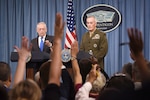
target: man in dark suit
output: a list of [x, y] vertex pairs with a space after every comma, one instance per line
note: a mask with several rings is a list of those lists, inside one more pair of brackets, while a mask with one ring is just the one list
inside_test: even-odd
[[[51, 49], [53, 42], [53, 37], [55, 36], [51, 36], [47, 34], [47, 27], [45, 22], [40, 22], [37, 24], [37, 28], [36, 28], [38, 35], [37, 37], [31, 40], [32, 46], [32, 52], [38, 52], [36, 53], [40, 52], [39, 53], [41, 52], [48, 53], [49, 56], [49, 54], [52, 50], [52, 47]], [[39, 62], [35, 63], [31, 63], [26, 66], [29, 66], [34, 67], [34, 73], [36, 73], [39, 69], [39, 68], [43, 62]], [[42, 41], [42, 45], [41, 43]]]
[[[53, 36], [50, 36], [46, 34], [47, 30], [47, 27], [45, 23], [43, 22], [39, 22], [37, 25], [37, 30], [38, 36], [35, 38], [31, 40], [32, 46], [32, 51], [38, 51], [50, 53], [51, 49], [50, 50], [51, 46], [52, 48]], [[40, 50], [40, 46], [41, 38], [44, 42], [43, 48], [44, 49]]]

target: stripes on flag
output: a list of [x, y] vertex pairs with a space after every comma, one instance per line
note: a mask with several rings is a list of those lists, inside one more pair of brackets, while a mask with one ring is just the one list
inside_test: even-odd
[[73, 0], [68, 0], [67, 16], [67, 24], [66, 31], [65, 44], [65, 48], [71, 48], [72, 41], [73, 42], [75, 42], [73, 41], [77, 39], [76, 31], [74, 30], [76, 30], [75, 25], [75, 17], [73, 7]]

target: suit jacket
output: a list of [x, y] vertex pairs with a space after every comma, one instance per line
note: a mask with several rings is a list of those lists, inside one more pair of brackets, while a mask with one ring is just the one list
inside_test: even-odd
[[[40, 49], [38, 43], [38, 37], [35, 38], [31, 40], [32, 46], [32, 51], [39, 51], [40, 53]], [[49, 40], [53, 45], [53, 42], [54, 36], [46, 35], [45, 40]], [[50, 53], [50, 48], [48, 46], [44, 45], [43, 52]]]

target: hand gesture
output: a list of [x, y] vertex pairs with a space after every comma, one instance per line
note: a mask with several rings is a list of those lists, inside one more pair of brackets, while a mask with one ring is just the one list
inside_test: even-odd
[[56, 14], [55, 25], [55, 30], [54, 34], [55, 32], [54, 37], [54, 41], [58, 39], [60, 39], [61, 40], [63, 36], [63, 33], [65, 24], [62, 20], [62, 15], [59, 13]]
[[130, 28], [126, 31], [128, 31], [129, 41], [130, 39], [129, 45], [131, 52], [133, 55], [134, 56], [135, 56], [142, 52], [143, 48], [143, 42], [142, 37], [142, 33], [138, 30], [134, 28]]
[[78, 42], [75, 40], [71, 45], [71, 56], [76, 58], [77, 54], [79, 51], [78, 46]]
[[93, 56], [92, 57], [91, 55], [90, 60], [92, 63], [93, 64], [98, 64], [98, 60]]
[[27, 60], [28, 57], [31, 56], [31, 50], [32, 46], [31, 43], [29, 47], [28, 44], [29, 41], [27, 37], [23, 36], [22, 39], [21, 44], [21, 48], [19, 48], [16, 46], [13, 47], [17, 50], [19, 57], [19, 59], [25, 61], [23, 60]]
[[92, 65], [92, 67], [88, 75], [88, 77], [87, 81], [91, 82], [92, 84], [96, 79], [98, 75], [97, 72], [96, 68], [97, 70], [97, 64], [93, 64], [95, 65]]
[[45, 45], [51, 48], [52, 47], [52, 43], [48, 40], [45, 40]]

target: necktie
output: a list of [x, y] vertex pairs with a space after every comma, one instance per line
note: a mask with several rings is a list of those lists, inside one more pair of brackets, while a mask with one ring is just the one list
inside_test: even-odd
[[44, 43], [43, 41], [43, 37], [41, 37], [40, 48], [41, 51], [43, 51]]

